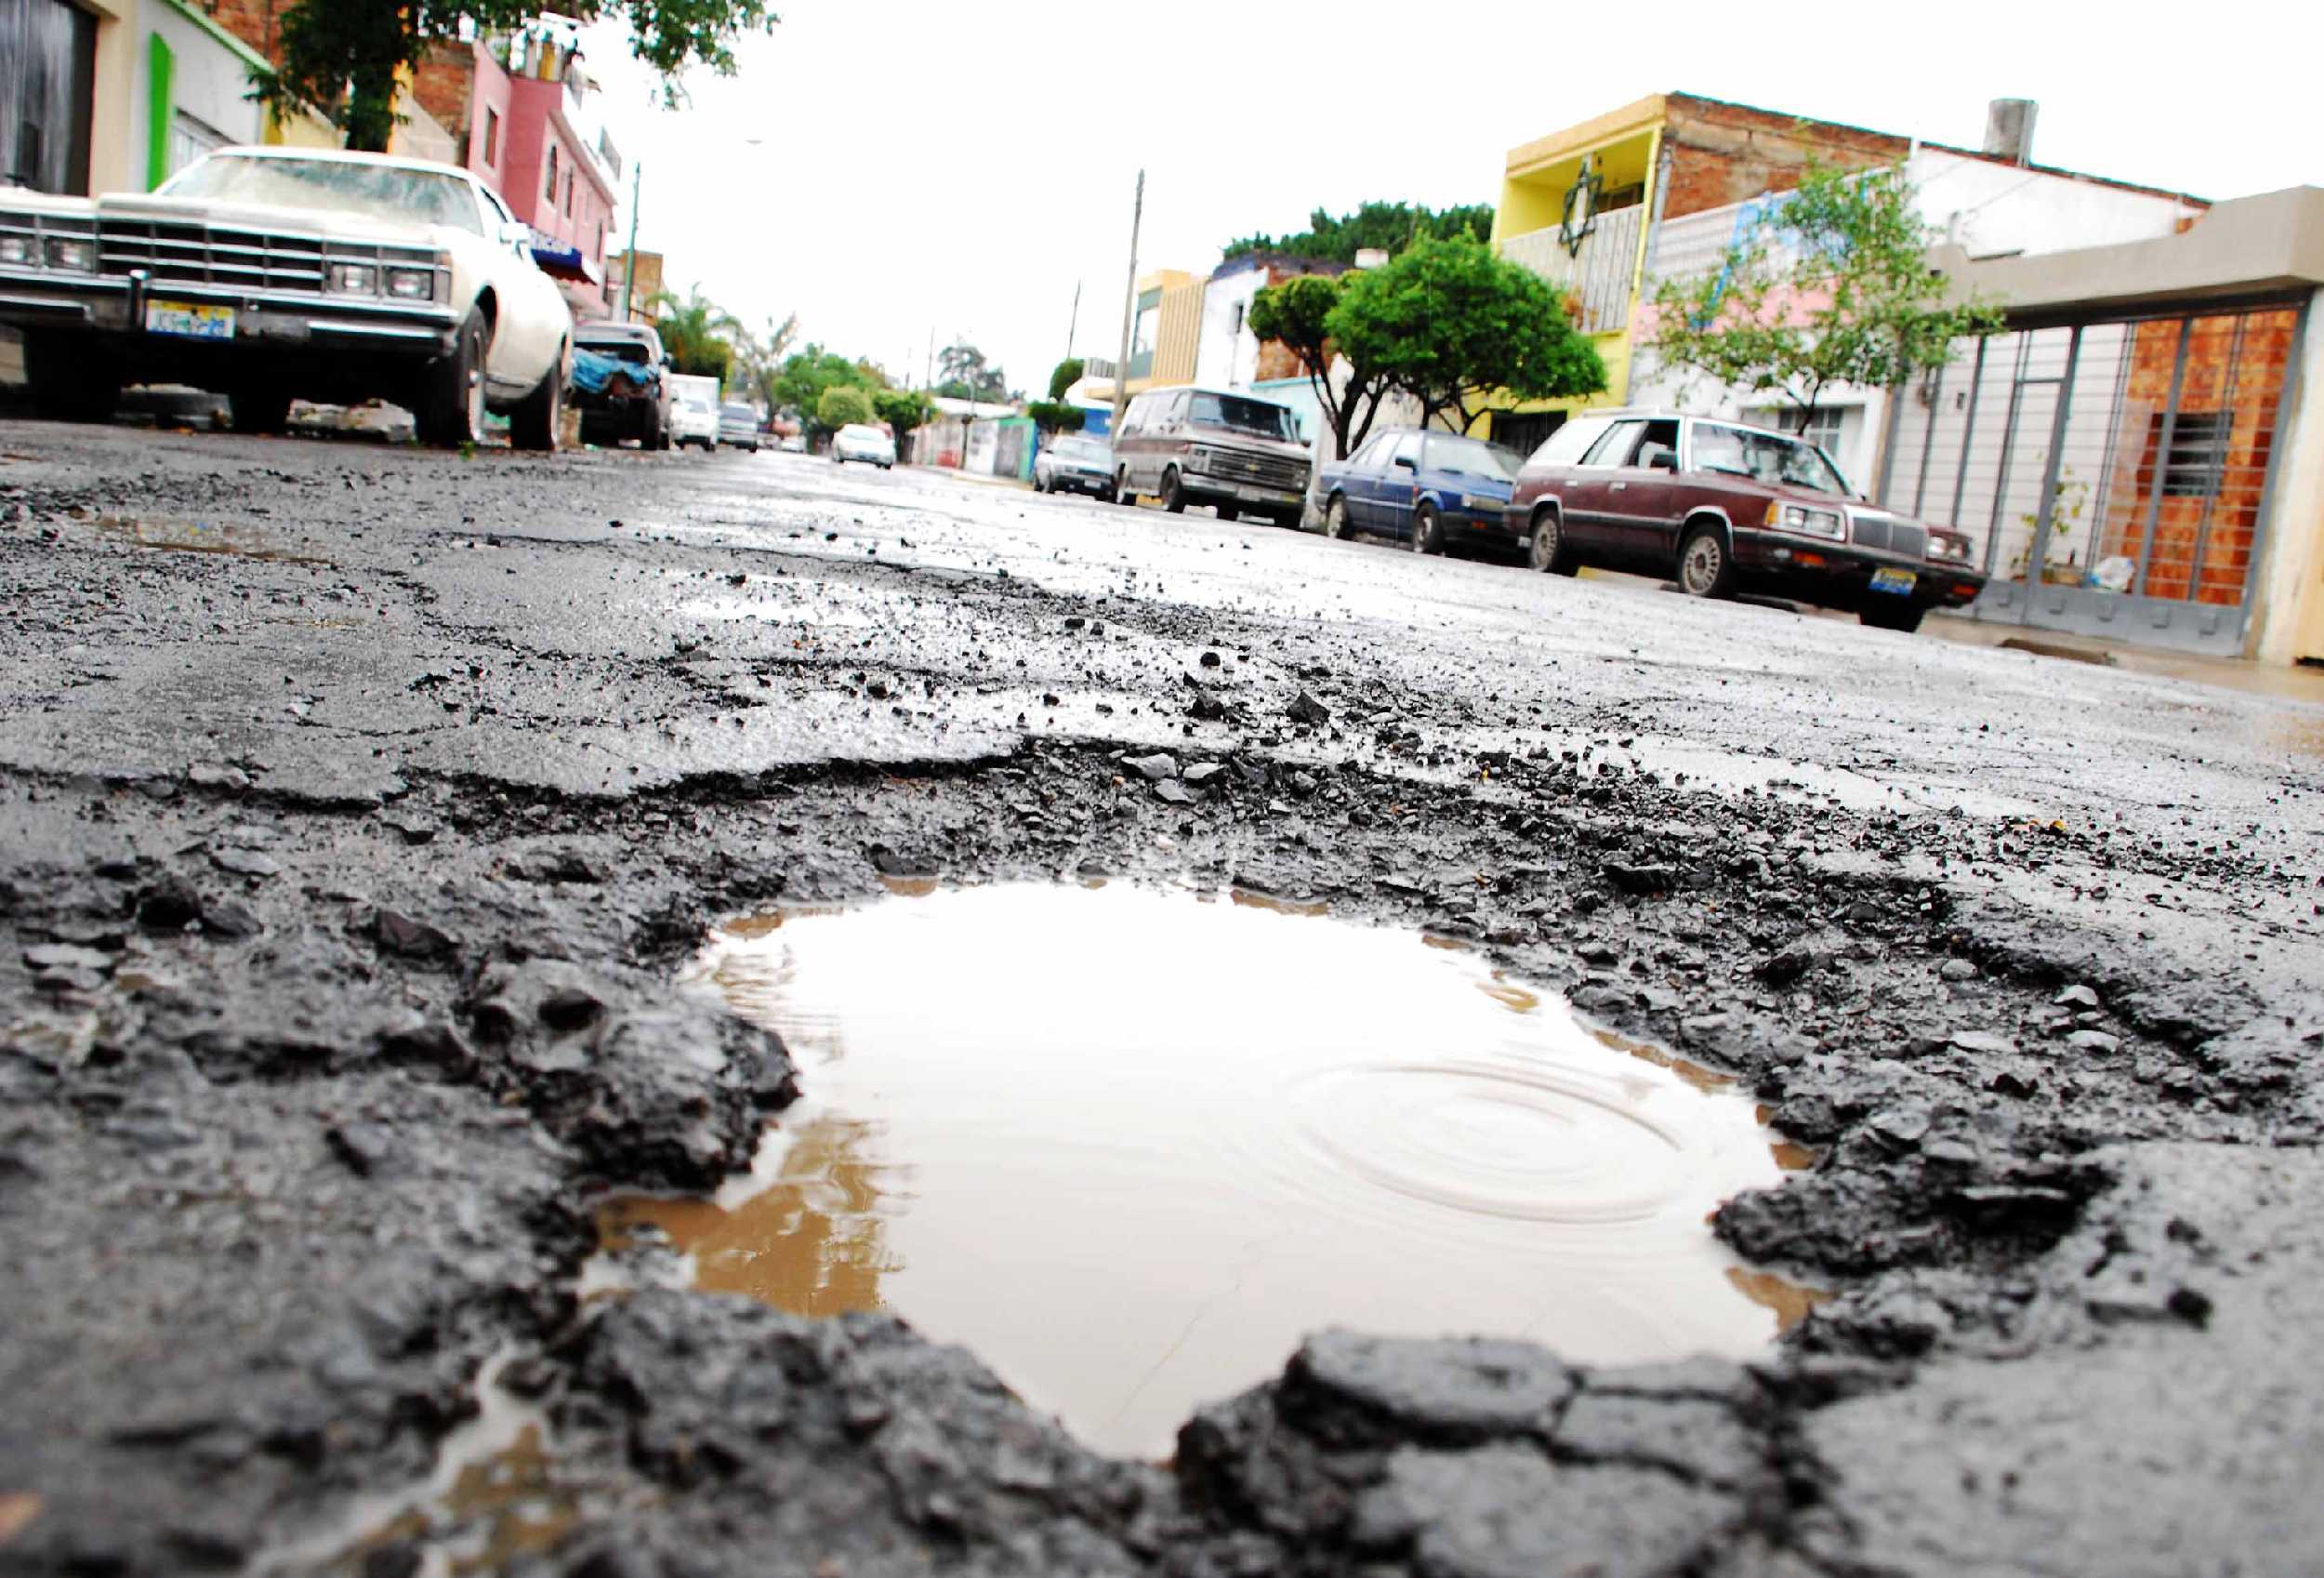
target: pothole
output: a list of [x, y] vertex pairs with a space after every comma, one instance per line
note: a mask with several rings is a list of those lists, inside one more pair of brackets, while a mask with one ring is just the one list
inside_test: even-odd
[[95, 527], [100, 535], [146, 548], [173, 551], [214, 554], [310, 566], [329, 564], [324, 558], [288, 551], [248, 526], [188, 520], [147, 518], [106, 513], [98, 517]]
[[1267, 904], [1108, 887], [898, 888], [906, 895], [852, 909], [790, 909], [719, 933], [690, 977], [786, 1038], [806, 1094], [770, 1133], [752, 1174], [706, 1200], [621, 1199], [601, 1215], [609, 1248], [666, 1235], [698, 1288], [746, 1293], [799, 1314], [891, 1309], [934, 1340], [967, 1345], [1024, 1398], [1104, 1452], [1163, 1456], [1192, 1409], [1272, 1376], [1307, 1332], [1340, 1324], [1389, 1334], [1526, 1336], [1580, 1362], [1616, 1363], [1760, 1351], [1809, 1295], [1736, 1262], [1710, 1234], [1707, 1215], [1737, 1190], [1774, 1186], [1798, 1160], [1744, 1095], [1668, 1054], [1592, 1033], [1557, 1000], [1499, 976], [1474, 952]]

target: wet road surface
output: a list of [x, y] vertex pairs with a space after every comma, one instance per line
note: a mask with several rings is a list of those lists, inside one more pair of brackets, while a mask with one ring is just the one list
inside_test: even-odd
[[[345, 441], [261, 440], [0, 423], [0, 823], [10, 1004], [0, 1047], [0, 1231], [18, 1274], [0, 1301], [0, 1571], [2302, 1571], [2324, 1566], [2324, 1400], [2304, 1360], [2317, 1326], [2324, 704], [1407, 551], [787, 456], [444, 456]], [[769, 1120], [859, 1111], [818, 1091], [813, 1037], [738, 1017], [698, 975], [716, 931], [778, 909], [964, 904], [1019, 884], [1097, 882], [1122, 901], [1236, 892], [1329, 919], [1463, 944], [1445, 963], [1572, 1010], [1663, 1061], [1714, 1070], [1813, 1165], [1718, 1209], [1705, 1300], [1830, 1294], [1763, 1349], [1695, 1337], [1693, 1359], [1587, 1344], [1588, 1291], [1540, 1279], [1553, 1353], [1481, 1311], [1468, 1341], [1321, 1332], [1195, 1407], [1168, 1464], [1099, 1453], [997, 1334], [717, 1296], [709, 1262], [649, 1231], [601, 1256], [601, 1215], [615, 1200], [710, 1199], [747, 1175]], [[1525, 1177], [1525, 1102], [1377, 1110], [1336, 1090], [1326, 1126], [1350, 1175], [1443, 1185], [1446, 1151]], [[1024, 1107], [1034, 1146], [1089, 1108], [1032, 1060], [958, 1085], [957, 1102]], [[1153, 948], [1151, 989], [1197, 1003], [1240, 978], [1189, 943]], [[1028, 1031], [1105, 1017], [1037, 978], [1022, 1003]], [[1300, 1115], [1242, 1096], [1211, 1139], [1274, 1124], [1293, 1156]], [[914, 1022], [975, 1045], [959, 990], [916, 1004]], [[1140, 1206], [1123, 1200], [1120, 1253], [1136, 1265]], [[1669, 1293], [1664, 1322], [1686, 1332], [1698, 1295]]]

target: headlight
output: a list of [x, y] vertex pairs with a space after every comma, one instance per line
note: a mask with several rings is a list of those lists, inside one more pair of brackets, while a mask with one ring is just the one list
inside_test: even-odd
[[1467, 509], [1488, 511], [1500, 511], [1506, 509], [1506, 501], [1494, 497], [1464, 494], [1460, 497], [1460, 504]]
[[1775, 529], [1837, 541], [1845, 540], [1846, 532], [1843, 519], [1838, 512], [1772, 500], [1767, 509], [1765, 524]]
[[49, 237], [46, 245], [46, 258], [48, 268], [68, 272], [89, 272], [95, 271], [96, 248], [94, 241], [86, 237]]
[[1961, 563], [1966, 564], [1971, 558], [1971, 545], [1968, 539], [1962, 537], [1932, 533], [1928, 540], [1927, 557], [1934, 560]]
[[342, 262], [328, 264], [325, 272], [326, 288], [337, 293], [364, 295], [376, 294], [376, 269], [372, 265]]
[[433, 298], [435, 277], [432, 270], [413, 268], [390, 268], [386, 274], [387, 296], [400, 299], [429, 300]]
[[0, 264], [27, 265], [34, 263], [33, 244], [31, 238], [20, 235], [0, 235]]

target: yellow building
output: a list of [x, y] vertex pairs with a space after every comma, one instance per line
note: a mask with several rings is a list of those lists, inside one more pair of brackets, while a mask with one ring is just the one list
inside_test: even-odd
[[[1137, 282], [1129, 362], [1126, 382], [1128, 395], [1135, 395], [1150, 388], [1193, 381], [1195, 373], [1207, 279], [1184, 271], [1165, 269], [1147, 273]], [[1083, 391], [1084, 397], [1103, 403], [1113, 398], [1111, 357], [1092, 362]]]

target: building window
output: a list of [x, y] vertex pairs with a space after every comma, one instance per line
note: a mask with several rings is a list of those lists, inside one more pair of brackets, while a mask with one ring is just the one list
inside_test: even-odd
[[569, 172], [565, 179], [563, 212], [569, 218], [573, 215], [574, 192], [574, 177]]
[[500, 132], [500, 115], [496, 110], [487, 107], [485, 120], [482, 159], [487, 166], [496, 166], [498, 155]]
[[174, 113], [170, 135], [169, 169], [172, 174], [183, 169], [211, 152], [230, 146], [232, 139], [182, 110]]
[[1800, 427], [1798, 411], [1791, 407], [1769, 407], [1754, 413], [1752, 419], [1761, 425], [1787, 432], [1797, 432], [1837, 458], [1844, 430], [1846, 410], [1837, 406], [1818, 406], [1803, 431]]
[[[2159, 493], [2166, 497], [2205, 497], [2217, 490], [2221, 479], [2226, 441], [2231, 428], [2232, 413], [2180, 410], [2171, 429], [2170, 448], [2160, 467]], [[2161, 446], [2165, 416], [2157, 412], [2151, 418], [2147, 449], [2150, 459]]]
[[547, 177], [544, 196], [553, 206], [556, 200], [558, 181], [558, 150], [553, 143], [548, 149], [547, 160]]

